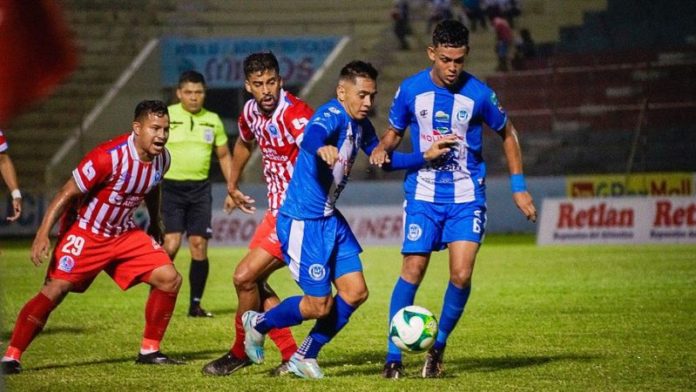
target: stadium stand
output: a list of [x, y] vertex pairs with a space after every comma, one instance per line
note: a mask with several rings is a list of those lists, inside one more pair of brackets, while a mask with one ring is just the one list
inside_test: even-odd
[[[560, 28], [560, 41], [553, 46], [553, 55], [528, 62], [525, 71], [491, 75], [487, 81], [498, 93], [519, 129], [525, 133], [522, 139], [527, 173], [553, 175], [588, 173], [621, 172], [625, 171], [636, 128], [642, 129], [634, 169], [642, 171], [693, 171], [693, 157], [696, 153], [696, 130], [694, 126], [696, 103], [696, 47], [692, 46], [696, 30], [686, 15], [693, 15], [693, 4], [676, 1], [661, 2], [609, 0], [606, 11], [585, 12], [582, 25]], [[489, 164], [500, 169], [504, 169], [504, 162], [494, 159]], [[677, 33], [673, 25], [680, 26]]]
[[[79, 129], [86, 115], [151, 38], [172, 35], [187, 37], [318, 35], [351, 35], [350, 57], [372, 61], [381, 72], [378, 98], [373, 122], [380, 132], [385, 126], [391, 100], [401, 80], [428, 65], [424, 51], [430, 38], [425, 31], [424, 1], [413, 0], [414, 35], [409, 38], [413, 48], [409, 51], [398, 51], [391, 29], [389, 14], [391, 0], [358, 0], [351, 2], [329, 0], [320, 2], [308, 0], [278, 1], [209, 0], [197, 2], [178, 0], [138, 1], [66, 0], [62, 2], [69, 26], [73, 29], [80, 54], [80, 67], [54, 95], [14, 121], [8, 136], [24, 188], [28, 190], [45, 190], [45, 170], [49, 161], [67, 137]], [[538, 42], [560, 40], [558, 44], [548, 46], [562, 54], [530, 64], [535, 70], [493, 76], [496, 62], [493, 33], [481, 29], [471, 35], [472, 51], [467, 70], [488, 81], [496, 89], [524, 135], [525, 149], [533, 148], [526, 154], [528, 173], [558, 174], [575, 166], [556, 162], [555, 158], [540, 158], [546, 151], [563, 155], [558, 145], [572, 145], [572, 138], [566, 135], [593, 129], [604, 130], [622, 124], [624, 131], [634, 129], [643, 92], [650, 90], [652, 94], [647, 124], [675, 118], [675, 113], [689, 120], [689, 110], [670, 107], [671, 102], [687, 102], [694, 97], [672, 97], [668, 91], [682, 85], [681, 93], [693, 91], [693, 69], [681, 52], [611, 52], [593, 56], [574, 51], [586, 29], [601, 29], [606, 21], [621, 15], [622, 0], [584, 0], [567, 3], [550, 0], [527, 0], [517, 26], [529, 28]], [[400, 178], [401, 174], [386, 174], [370, 169], [363, 160], [354, 172], [356, 178]], [[640, 63], [632, 74], [642, 82], [632, 82], [627, 72], [616, 69], [617, 64]], [[487, 157], [493, 166], [502, 164], [496, 160], [500, 146], [497, 140], [489, 147]], [[622, 23], [614, 23], [615, 38], [602, 40], [613, 43], [620, 41]], [[611, 112], [605, 108], [609, 105], [622, 105], [624, 116]], [[666, 32], [659, 37], [671, 37], [677, 29], [663, 22]], [[579, 66], [596, 67], [591, 76], [573, 68]], [[320, 104], [324, 99], [315, 94], [307, 98], [312, 105]], [[80, 154], [92, 147], [88, 141], [79, 145]], [[586, 49], [593, 50], [601, 48], [598, 40]], [[504, 166], [499, 166], [492, 174], [505, 174]], [[669, 83], [669, 89], [654, 87], [660, 84]], [[614, 155], [625, 154], [626, 146]], [[579, 27], [562, 27], [583, 22]], [[592, 154], [578, 151], [575, 156]], [[573, 89], [573, 95], [560, 90]], [[548, 136], [562, 133], [564, 137]], [[586, 83], [589, 76], [594, 83]]]
[[[349, 34], [359, 43], [354, 46], [355, 58], [363, 55], [382, 39], [383, 33], [388, 24], [390, 1], [359, 0], [348, 2], [337, 0], [316, 1], [304, 0], [286, 1], [258, 0], [253, 2], [238, 0], [210, 0], [194, 2], [179, 0], [162, 0], [144, 1], [126, 0], [115, 2], [103, 0], [64, 0], [62, 4], [66, 20], [74, 33], [80, 57], [80, 67], [49, 99], [37, 104], [12, 122], [7, 138], [12, 147], [23, 189], [30, 191], [44, 191], [46, 187], [46, 168], [51, 158], [67, 138], [80, 128], [85, 117], [149, 40], [154, 37], [173, 35], [185, 37], [234, 36], [338, 35]], [[79, 145], [80, 155], [93, 145]]]

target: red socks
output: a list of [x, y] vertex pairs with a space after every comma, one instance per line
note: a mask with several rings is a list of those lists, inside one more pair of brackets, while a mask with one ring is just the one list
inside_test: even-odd
[[[280, 329], [273, 329], [269, 331], [268, 335], [280, 350], [282, 361], [288, 361], [292, 355], [297, 351], [297, 345], [292, 335], [290, 328], [284, 328]], [[242, 359], [247, 357], [244, 350], [244, 340], [245, 334], [240, 314], [235, 317], [235, 340], [230, 350], [230, 351], [234, 357]]]
[[18, 316], [9, 345], [5, 354], [6, 357], [19, 361], [22, 354], [33, 340], [43, 328], [50, 314], [57, 305], [41, 292], [27, 302], [21, 310]]
[[292, 335], [291, 331], [289, 327], [278, 329], [271, 329], [268, 333], [268, 335], [273, 341], [279, 349], [281, 353], [282, 361], [288, 361], [292, 355], [296, 352], [298, 348], [296, 343]]
[[178, 292], [166, 292], [152, 287], [145, 309], [145, 328], [141, 348], [150, 351], [154, 349], [159, 349], [159, 343], [162, 339], [165, 333], [173, 313], [177, 297]]

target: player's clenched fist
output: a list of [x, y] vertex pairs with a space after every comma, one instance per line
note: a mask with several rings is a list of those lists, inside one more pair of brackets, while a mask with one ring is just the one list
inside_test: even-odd
[[322, 160], [325, 161], [332, 169], [338, 158], [339, 152], [336, 146], [328, 145], [322, 147], [317, 150], [317, 153]]

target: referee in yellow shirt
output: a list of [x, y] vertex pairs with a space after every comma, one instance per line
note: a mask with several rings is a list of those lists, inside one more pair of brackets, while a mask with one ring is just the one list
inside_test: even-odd
[[165, 227], [164, 247], [173, 261], [180, 247], [183, 233], [187, 235], [191, 257], [191, 264], [189, 272], [190, 294], [190, 304], [188, 313], [189, 317], [213, 317], [212, 313], [205, 311], [200, 305], [209, 271], [209, 263], [207, 255], [208, 240], [212, 233], [211, 224], [212, 204], [211, 186], [208, 178], [212, 151], [217, 155], [224, 178], [229, 179], [232, 160], [224, 127], [219, 115], [203, 108], [206, 86], [203, 75], [195, 71], [185, 71], [180, 77], [176, 93], [179, 103], [169, 106], [170, 132], [167, 148], [171, 155], [171, 167], [164, 177], [163, 188], [162, 216]]

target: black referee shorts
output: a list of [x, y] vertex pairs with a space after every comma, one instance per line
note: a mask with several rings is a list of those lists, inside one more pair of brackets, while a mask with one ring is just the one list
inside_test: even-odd
[[197, 235], [208, 239], [212, 236], [211, 219], [212, 200], [211, 187], [209, 180], [197, 181], [177, 181], [164, 179], [162, 190], [162, 216], [165, 227], [165, 233], [181, 233], [186, 232], [186, 236]]

